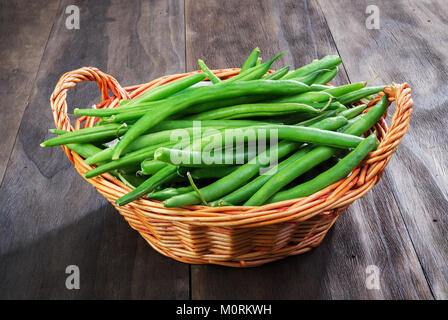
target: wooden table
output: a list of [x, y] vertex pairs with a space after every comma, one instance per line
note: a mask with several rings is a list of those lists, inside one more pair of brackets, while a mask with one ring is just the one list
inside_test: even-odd
[[[243, 1], [239, 0], [133, 1], [75, 1], [80, 10], [80, 30], [66, 28], [67, 8], [73, 1], [0, 1], [1, 106], [0, 111], [0, 298], [38, 298], [237, 299], [448, 299], [448, 193], [447, 156], [448, 64], [448, 1], [374, 1], [379, 9], [380, 29], [366, 28], [366, 8], [373, 1], [289, 0]], [[48, 129], [54, 126], [48, 98], [62, 73], [84, 66], [94, 66], [116, 77], [123, 86], [146, 82], [162, 75], [195, 70], [197, 59], [202, 57], [211, 68], [240, 66], [249, 52], [257, 45], [265, 59], [283, 50], [288, 51], [276, 64], [297, 67], [328, 54], [339, 54], [343, 61], [336, 84], [379, 78], [375, 83], [408, 82], [412, 87], [415, 106], [410, 130], [390, 162], [380, 183], [364, 198], [355, 202], [341, 217], [319, 247], [308, 253], [253, 269], [236, 269], [207, 265], [188, 265], [174, 261], [155, 252], [92, 187], [77, 174], [60, 148], [40, 148], [39, 143], [49, 136]], [[69, 107], [85, 107], [98, 102], [99, 92], [94, 84], [83, 84], [69, 91]], [[65, 286], [67, 265], [78, 265], [81, 277], [79, 290], [67, 290]], [[379, 272], [379, 289], [370, 289], [366, 285], [373, 264]]]

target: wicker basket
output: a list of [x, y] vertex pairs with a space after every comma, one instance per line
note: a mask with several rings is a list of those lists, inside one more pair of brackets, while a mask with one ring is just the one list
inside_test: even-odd
[[[388, 128], [384, 118], [375, 125], [380, 144], [377, 150], [370, 153], [363, 163], [354, 169], [351, 175], [308, 197], [280, 202], [257, 207], [222, 207], [216, 208], [197, 205], [179, 208], [166, 208], [159, 202], [142, 198], [122, 207], [115, 206], [115, 201], [131, 189], [108, 173], [86, 180], [112, 203], [134, 229], [156, 250], [162, 254], [183, 262], [195, 264], [216, 264], [235, 267], [251, 267], [306, 252], [319, 245], [340, 214], [355, 200], [364, 196], [379, 180], [384, 169], [408, 128], [413, 104], [410, 87], [406, 83], [385, 89], [389, 97], [389, 102], [395, 101], [396, 109]], [[86, 67], [63, 74], [51, 97], [51, 106], [57, 128], [70, 131], [77, 130], [82, 126], [89, 127], [95, 123], [95, 117], [81, 117], [76, 120], [75, 127], [71, 126], [67, 113], [66, 93], [68, 89], [83, 81], [96, 81], [102, 94], [102, 101], [95, 107], [100, 108], [112, 108], [117, 106], [119, 100], [133, 98], [152, 88], [195, 73], [179, 74], [162, 77], [145, 84], [122, 88], [114, 78], [93, 67]], [[84, 163], [84, 159], [64, 146], [64, 151], [81, 176], [92, 168]], [[238, 74], [239, 69], [214, 70], [217, 76], [224, 79]], [[383, 93], [370, 103], [376, 102]], [[109, 97], [109, 89], [114, 95]]]

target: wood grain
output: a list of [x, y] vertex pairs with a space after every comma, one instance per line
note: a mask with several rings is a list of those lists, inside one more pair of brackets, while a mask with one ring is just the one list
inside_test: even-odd
[[[213, 266], [192, 266], [192, 299], [199, 299], [354, 299], [432, 299], [430, 291], [388, 183], [383, 181], [365, 198], [355, 203], [347, 212], [343, 214], [322, 244], [310, 253], [252, 269], [232, 269]], [[213, 67], [222, 66], [231, 67], [240, 66], [253, 47], [260, 46], [264, 58], [282, 50], [289, 51], [275, 66], [290, 63], [296, 67], [328, 54], [337, 54], [337, 50], [317, 1], [247, 1], [243, 11], [236, 1], [186, 1], [186, 26], [187, 70], [196, 70], [196, 59], [201, 57]], [[366, 268], [370, 265], [377, 265], [380, 271], [380, 290], [367, 290], [365, 283], [367, 277]], [[343, 66], [337, 83], [347, 83]]]
[[[448, 11], [448, 3], [444, 1], [376, 1], [380, 13], [380, 30], [370, 30], [365, 27], [365, 9], [370, 1], [343, 1], [336, 4], [332, 1], [320, 1], [331, 30], [351, 80], [369, 79], [378, 73], [380, 77], [377, 83], [408, 82], [413, 90], [414, 108], [410, 129], [388, 166], [385, 177], [397, 202], [421, 264], [434, 296], [439, 299], [448, 299], [448, 250], [447, 223], [448, 199], [447, 150], [448, 142], [445, 132], [448, 124], [446, 113], [448, 106], [448, 35], [446, 31]], [[338, 18], [342, 13], [345, 17], [343, 21]], [[348, 37], [343, 30], [351, 30]]]
[[[156, 253], [118, 214], [115, 209], [78, 175], [60, 148], [42, 149], [38, 144], [49, 136], [48, 129], [54, 126], [49, 104], [49, 97], [60, 76], [66, 72], [82, 66], [91, 65], [113, 75], [124, 85], [146, 82], [163, 74], [185, 72], [185, 60], [183, 3], [178, 1], [76, 1], [81, 17], [79, 30], [68, 30], [65, 26], [65, 9], [72, 2], [64, 0], [60, 6], [54, 26], [40, 65], [27, 109], [24, 113], [17, 140], [0, 191], [0, 298], [109, 298], [186, 299], [189, 294], [189, 271], [187, 265], [177, 263]], [[86, 106], [98, 101], [99, 93], [96, 84], [82, 84], [69, 92], [69, 106]], [[65, 285], [65, 267], [74, 264], [80, 268], [81, 290], [66, 290]]]
[[0, 118], [2, 122], [0, 129], [0, 151], [0, 184], [1, 184], [10, 154], [13, 147], [23, 113], [29, 102], [30, 92], [34, 82], [39, 65], [60, 1], [49, 1], [39, 0], [30, 2], [4, 1], [0, 2], [0, 32], [1, 36], [0, 47], [0, 91], [2, 98], [0, 104]]

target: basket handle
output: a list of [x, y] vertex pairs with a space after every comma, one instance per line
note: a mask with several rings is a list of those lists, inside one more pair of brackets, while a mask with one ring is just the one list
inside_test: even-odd
[[[66, 99], [68, 89], [74, 87], [78, 83], [85, 81], [96, 81], [102, 96], [102, 101], [110, 99], [109, 90], [113, 93], [116, 98], [121, 99], [130, 99], [130, 97], [126, 90], [122, 88], [116, 79], [94, 67], [85, 67], [65, 73], [59, 80], [50, 98], [50, 103], [56, 127], [59, 129], [69, 131], [74, 131], [67, 113], [67, 104]], [[64, 151], [72, 162], [73, 162], [72, 156], [70, 151], [67, 147], [63, 146]]]
[[383, 125], [382, 129], [380, 125], [376, 125], [377, 129], [384, 130], [385, 128], [385, 133], [379, 133], [384, 135], [378, 147], [375, 151], [371, 152], [365, 162], [369, 167], [366, 173], [365, 181], [369, 181], [378, 175], [381, 175], [383, 170], [391, 158], [396, 148], [400, 143], [402, 139], [409, 127], [413, 106], [413, 101], [411, 97], [411, 90], [407, 82], [402, 84], [395, 84], [390, 87], [385, 87], [384, 92], [388, 95], [390, 103], [391, 102], [395, 101], [396, 107], [388, 129], [384, 119], [382, 119]]
[[67, 112], [67, 105], [66, 98], [68, 89], [74, 87], [78, 83], [85, 81], [93, 81], [97, 82], [100, 91], [102, 95], [102, 101], [106, 100], [110, 98], [109, 94], [109, 90], [119, 99], [130, 99], [129, 94], [119, 84], [116, 79], [94, 67], [85, 67], [65, 73], [59, 80], [51, 96], [50, 101], [56, 127], [62, 130], [73, 131]]

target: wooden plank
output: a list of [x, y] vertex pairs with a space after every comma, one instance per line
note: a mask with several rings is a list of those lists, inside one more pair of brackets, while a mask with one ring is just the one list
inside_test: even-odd
[[[189, 298], [189, 269], [187, 265], [175, 262], [155, 252], [118, 214], [109, 203], [78, 175], [60, 148], [42, 149], [38, 144], [48, 136], [47, 129], [54, 126], [49, 104], [49, 98], [56, 83], [63, 73], [82, 66], [91, 65], [115, 76], [124, 85], [146, 82], [165, 73], [185, 72], [184, 13], [183, 3], [178, 1], [77, 1], [81, 16], [79, 30], [67, 30], [65, 26], [65, 8], [73, 2], [67, 1], [62, 2], [38, 72], [28, 108], [24, 114], [18, 136], [0, 192], [0, 297], [5, 298], [137, 298], [160, 299]], [[98, 101], [99, 93], [96, 84], [82, 84], [69, 92], [69, 106], [86, 106]], [[68, 265], [77, 265], [80, 269], [80, 290], [67, 290], [65, 286], [66, 275], [65, 270]]]
[[0, 93], [2, 97], [0, 112], [2, 123], [0, 127], [0, 134], [2, 138], [0, 143], [0, 184], [2, 180], [7, 164], [19, 127], [21, 118], [29, 100], [30, 93], [49, 34], [59, 5], [59, 1], [50, 1], [38, 0], [30, 3], [13, 1], [4, 1], [0, 3], [0, 30], [2, 38], [0, 42], [0, 61], [2, 61], [0, 68]]
[[[365, 198], [357, 202], [341, 217], [320, 246], [311, 252], [253, 269], [234, 269], [205, 265], [192, 267], [192, 299], [338, 299], [346, 298], [359, 299], [416, 298], [431, 299], [431, 294], [400, 215], [399, 210], [388, 184], [383, 181]], [[186, 26], [187, 70], [196, 69], [196, 59], [202, 57], [212, 68], [240, 66], [252, 48], [259, 45], [264, 58], [282, 50], [288, 50], [288, 54], [284, 56], [276, 66], [289, 63], [299, 66], [325, 54], [333, 54], [337, 51], [319, 6], [315, 1], [246, 1], [243, 11], [238, 1], [186, 1]], [[369, 265], [376, 265], [380, 272], [380, 290], [370, 290], [365, 285]], [[343, 67], [338, 82], [348, 82]]]
[[[437, 299], [448, 299], [448, 239], [446, 230], [448, 205], [447, 197], [448, 189], [448, 177], [446, 173], [448, 162], [446, 155], [448, 142], [445, 132], [448, 125], [446, 114], [448, 106], [448, 36], [446, 32], [448, 9], [448, 3], [444, 1], [379, 1], [375, 3], [379, 9], [380, 30], [370, 30], [365, 27], [365, 10], [370, 1], [344, 1], [344, 3], [325, 0], [320, 2], [350, 77], [354, 81], [371, 78], [378, 73], [380, 77], [377, 83], [408, 82], [413, 90], [413, 98], [415, 105], [410, 128], [386, 170], [386, 178], [395, 197], [433, 293]], [[351, 30], [348, 37], [346, 30]]]

